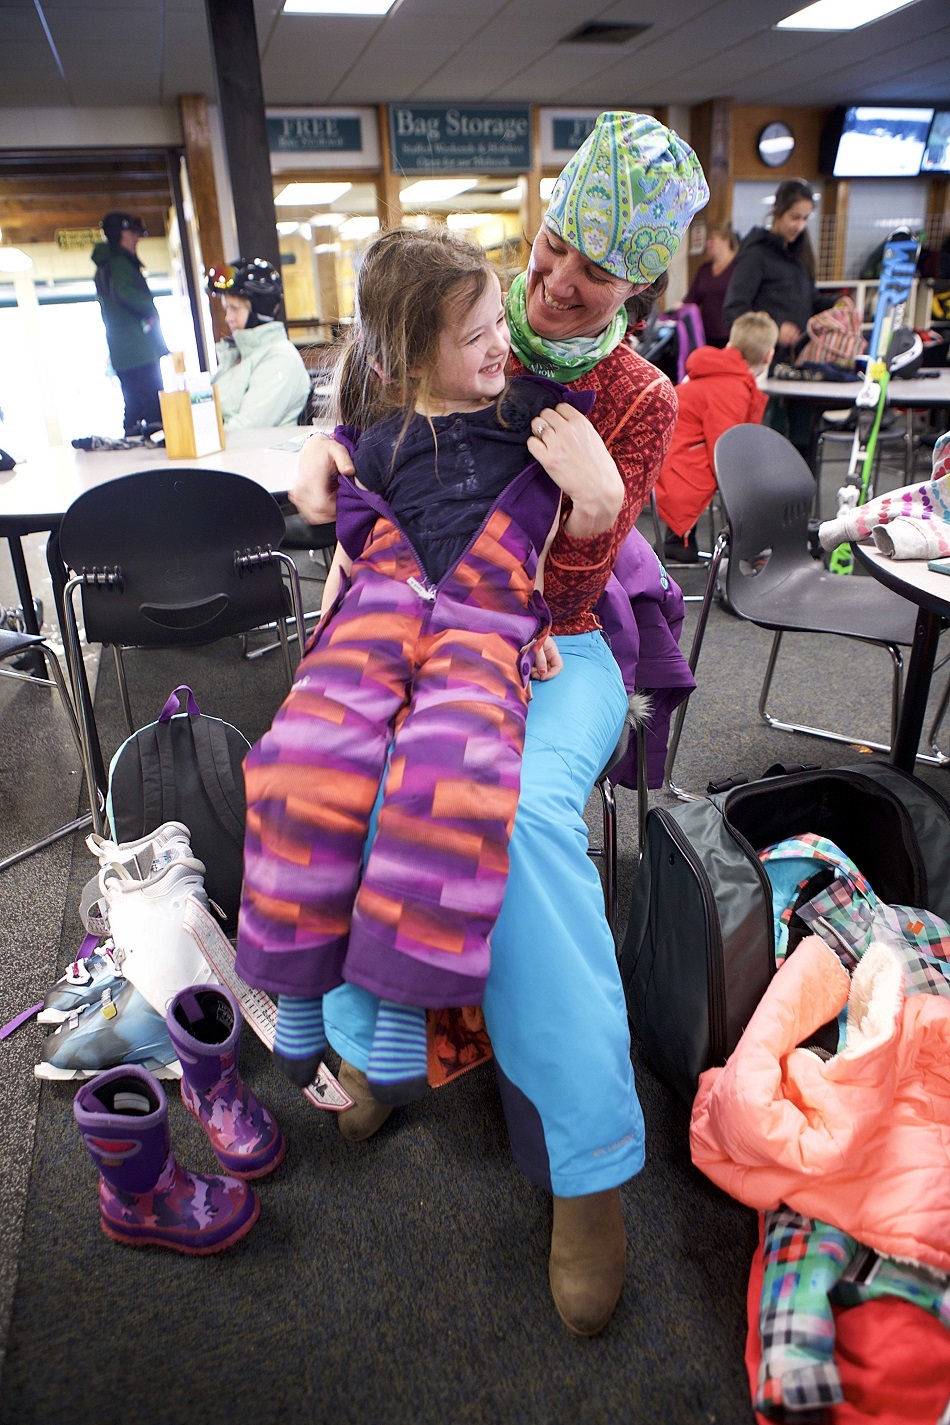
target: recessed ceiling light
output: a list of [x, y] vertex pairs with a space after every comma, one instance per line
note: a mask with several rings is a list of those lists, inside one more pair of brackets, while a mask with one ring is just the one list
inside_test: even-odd
[[452, 229], [464, 229], [481, 226], [495, 221], [497, 215], [481, 212], [457, 212], [448, 214], [446, 221], [447, 226]]
[[816, 2], [792, 14], [779, 22], [774, 28], [780, 29], [820, 31], [825, 30], [852, 30], [872, 22], [916, 2], [916, 0], [816, 0]]
[[400, 195], [401, 200], [415, 203], [450, 199], [477, 186], [475, 180], [434, 179], [436, 180], [421, 180], [401, 190]]
[[521, 197], [521, 190], [520, 186], [516, 186], [502, 192], [499, 196], [501, 200], [519, 201]]
[[282, 221], [277, 223], [277, 231], [280, 236], [288, 236], [297, 232], [299, 225], [296, 221]]
[[289, 184], [278, 193], [274, 200], [277, 205], [289, 205], [304, 206], [312, 204], [331, 203], [348, 191], [352, 186], [349, 182], [325, 183], [318, 183], [297, 182]]
[[395, 4], [395, 0], [285, 0], [283, 14], [381, 16], [386, 14]]
[[339, 236], [352, 241], [367, 238], [379, 230], [380, 225], [378, 219], [370, 217], [354, 216], [345, 221], [338, 230]]
[[346, 214], [342, 213], [320, 212], [311, 215], [309, 222], [312, 227], [338, 227], [346, 221]]

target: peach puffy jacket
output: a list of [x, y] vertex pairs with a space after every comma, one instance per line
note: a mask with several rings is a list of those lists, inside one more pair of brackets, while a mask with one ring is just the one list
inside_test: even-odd
[[[900, 960], [885, 943], [871, 944], [851, 980], [833, 952], [814, 935], [801, 942], [775, 976], [726, 1066], [704, 1072], [692, 1113], [690, 1138], [693, 1162], [733, 1197], [761, 1211], [785, 1204], [805, 1215], [833, 1224], [883, 1254], [950, 1271], [950, 999], [925, 993], [904, 997]], [[798, 1045], [848, 1003], [846, 1047], [827, 1062]]]

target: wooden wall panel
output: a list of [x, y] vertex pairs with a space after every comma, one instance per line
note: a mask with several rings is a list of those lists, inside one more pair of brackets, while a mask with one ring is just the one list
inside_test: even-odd
[[[831, 109], [806, 106], [758, 106], [736, 105], [733, 110], [732, 137], [732, 179], [775, 179], [776, 184], [786, 178], [799, 176], [809, 179], [819, 178], [818, 156], [821, 133]], [[791, 129], [795, 138], [795, 146], [786, 164], [772, 168], [762, 163], [757, 150], [758, 137], [765, 125], [773, 121], [785, 122]]]

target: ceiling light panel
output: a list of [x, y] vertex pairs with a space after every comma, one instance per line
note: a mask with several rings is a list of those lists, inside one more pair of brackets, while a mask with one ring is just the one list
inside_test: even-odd
[[401, 190], [400, 199], [405, 202], [417, 203], [450, 199], [477, 186], [475, 180], [432, 179], [434, 180], [421, 180]]
[[396, 0], [286, 0], [282, 12], [287, 15], [317, 15], [360, 16], [379, 17], [385, 15], [393, 6]]
[[778, 29], [819, 31], [826, 30], [843, 31], [856, 29], [915, 3], [917, 0], [816, 0], [816, 2], [792, 14], [779, 22], [774, 28]]
[[331, 203], [350, 190], [352, 185], [348, 182], [326, 183], [316, 183], [299, 182], [286, 185], [275, 197], [275, 204], [286, 206], [307, 206], [313, 204]]

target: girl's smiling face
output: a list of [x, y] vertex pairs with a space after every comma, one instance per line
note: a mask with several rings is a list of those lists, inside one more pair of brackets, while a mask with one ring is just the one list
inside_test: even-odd
[[437, 363], [423, 414], [436, 415], [485, 408], [505, 389], [505, 367], [510, 348], [510, 341], [498, 277], [491, 274], [481, 297], [466, 312], [453, 314], [450, 306], [438, 338]]

